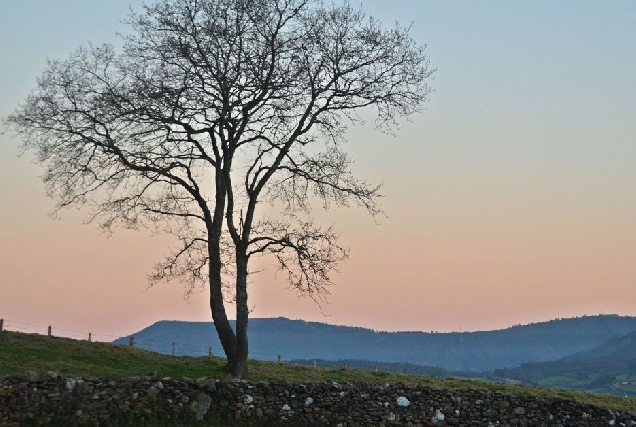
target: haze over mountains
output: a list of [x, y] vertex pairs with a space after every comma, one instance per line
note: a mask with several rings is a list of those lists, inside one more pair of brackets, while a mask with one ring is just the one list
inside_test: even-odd
[[[555, 361], [584, 352], [636, 331], [636, 317], [624, 317], [616, 315], [601, 315], [564, 319], [559, 319], [493, 331], [440, 333], [420, 332], [379, 332], [364, 328], [340, 326], [282, 318], [251, 319], [249, 332], [250, 356], [257, 359], [275, 360], [279, 354], [287, 361], [294, 359], [321, 359], [335, 361], [347, 359], [434, 366], [453, 371], [494, 371], [500, 369], [518, 367], [523, 364]], [[176, 354], [198, 356], [208, 354], [208, 347], [212, 347], [215, 354], [222, 355], [222, 348], [211, 322], [160, 321], [134, 334], [135, 346], [164, 353], [171, 353], [174, 341]], [[127, 345], [130, 338], [122, 337], [114, 342]], [[601, 349], [593, 350], [602, 353]]]

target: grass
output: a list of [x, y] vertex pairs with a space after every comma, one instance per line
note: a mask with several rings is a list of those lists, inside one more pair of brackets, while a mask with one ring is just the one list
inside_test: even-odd
[[[81, 341], [71, 339], [3, 331], [0, 335], [0, 376], [15, 373], [22, 373], [29, 370], [45, 372], [52, 371], [62, 374], [86, 377], [121, 377], [138, 375], [156, 371], [165, 377], [206, 377], [222, 379], [231, 378], [224, 368], [225, 360], [218, 357], [169, 356], [135, 348], [104, 343]], [[290, 364], [249, 360], [250, 379], [254, 381], [283, 381], [299, 383], [334, 381], [343, 383], [357, 381], [372, 383], [398, 383], [453, 389], [486, 389], [517, 395], [521, 394], [573, 400], [614, 410], [636, 412], [636, 400], [612, 395], [594, 394], [571, 390], [548, 389], [536, 387], [451, 378], [444, 379], [420, 375], [341, 369], [317, 368]]]
[[536, 381], [536, 385], [537, 384], [542, 387], [558, 387], [559, 385], [564, 388], [571, 388], [575, 387], [578, 382], [577, 380], [570, 377], [564, 376], [553, 376], [555, 377], [550, 377]]

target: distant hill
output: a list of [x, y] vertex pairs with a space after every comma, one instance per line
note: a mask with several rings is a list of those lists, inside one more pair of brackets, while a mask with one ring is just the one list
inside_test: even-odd
[[615, 337], [601, 345], [552, 362], [532, 363], [525, 363], [516, 368], [496, 370], [489, 375], [479, 375], [483, 378], [492, 379], [514, 379], [524, 383], [547, 387], [554, 387], [584, 390], [600, 393], [609, 393], [636, 397], [636, 331], [620, 337]]
[[626, 361], [636, 361], [636, 331], [626, 335], [610, 339], [608, 342], [586, 351], [580, 352], [562, 359], [563, 362], [581, 362], [594, 363], [601, 362], [605, 363], [609, 362]]
[[[415, 365], [434, 366], [456, 371], [485, 371], [518, 366], [526, 362], [554, 361], [573, 354], [591, 349], [612, 339], [636, 331], [636, 317], [625, 317], [614, 315], [600, 315], [555, 320], [492, 331], [453, 333], [405, 332], [379, 332], [364, 328], [340, 326], [282, 318], [251, 319], [249, 327], [250, 357], [267, 360], [275, 360], [279, 354], [287, 361], [294, 359], [321, 359], [335, 361], [347, 359], [380, 362], [410, 363]], [[212, 322], [160, 321], [134, 334], [136, 346], [163, 353], [171, 353], [172, 341], [176, 343], [175, 353], [182, 355], [207, 355], [208, 347], [212, 347], [214, 354], [223, 355], [222, 349]], [[128, 337], [122, 337], [114, 342], [128, 345]]]

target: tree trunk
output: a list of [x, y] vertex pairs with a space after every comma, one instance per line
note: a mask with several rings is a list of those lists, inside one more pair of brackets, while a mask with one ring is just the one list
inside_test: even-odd
[[210, 304], [214, 325], [229, 363], [227, 364], [231, 365], [233, 360], [236, 358], [236, 336], [227, 318], [223, 304], [222, 297], [220, 300], [214, 296], [214, 292], [212, 290], [210, 298]]
[[222, 170], [217, 168], [215, 178], [216, 195], [213, 217], [206, 217], [206, 225], [208, 232], [209, 282], [210, 290], [210, 306], [214, 325], [227, 358], [227, 366], [231, 373], [236, 377], [236, 367], [241, 364], [236, 362], [240, 360], [237, 343], [237, 337], [230, 325], [225, 308], [222, 287], [222, 264], [220, 244], [223, 223], [227, 190]]
[[228, 361], [228, 365], [231, 369], [236, 362], [237, 354], [237, 341], [236, 336], [230, 325], [225, 308], [222, 291], [222, 287], [220, 267], [220, 261], [218, 267], [210, 259], [210, 306], [215, 328], [220, 340]]
[[249, 379], [247, 362], [248, 356], [248, 337], [247, 332], [249, 312], [247, 302], [247, 258], [243, 250], [240, 246], [237, 250], [236, 261], [237, 266], [236, 289], [236, 307], [237, 311], [236, 328], [236, 361], [233, 367], [233, 374], [236, 378]]
[[220, 244], [220, 238], [222, 230], [225, 202], [225, 189], [222, 175], [218, 169], [215, 180], [216, 188], [216, 196], [214, 213], [212, 218], [207, 218], [206, 224], [208, 232], [208, 242], [210, 301], [210, 306], [214, 325], [227, 358], [230, 369], [236, 364], [237, 354], [237, 341], [236, 336], [230, 325], [225, 308], [222, 287], [222, 264]]

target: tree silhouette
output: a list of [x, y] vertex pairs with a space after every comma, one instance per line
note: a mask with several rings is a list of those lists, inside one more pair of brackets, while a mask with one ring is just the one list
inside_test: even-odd
[[[348, 255], [338, 243], [336, 231], [316, 225], [311, 218], [312, 200], [340, 206], [359, 205], [373, 215], [379, 214], [379, 187], [354, 176], [341, 138], [348, 125], [360, 122], [360, 111], [374, 111], [379, 130], [393, 130], [398, 120], [418, 112], [430, 91], [427, 81], [433, 72], [423, 48], [411, 38], [408, 27], [383, 28], [379, 22], [347, 4], [326, 6], [315, 0], [162, 0], [129, 17], [130, 34], [123, 37], [123, 46], [119, 52], [109, 45], [82, 47], [65, 60], [50, 60], [36, 88], [6, 121], [45, 168], [44, 182], [58, 209], [76, 205], [90, 207], [91, 218], [105, 228], [150, 226], [175, 235], [181, 243], [152, 271], [150, 282], [179, 279], [190, 288], [202, 284], [209, 286], [212, 317], [234, 377], [247, 378], [248, 265], [254, 255], [272, 255], [293, 288], [318, 299], [331, 283], [330, 274]], [[236, 304], [236, 332], [229, 324], [224, 302], [232, 298]], [[285, 213], [274, 217], [259, 209], [259, 202], [270, 202]]]

